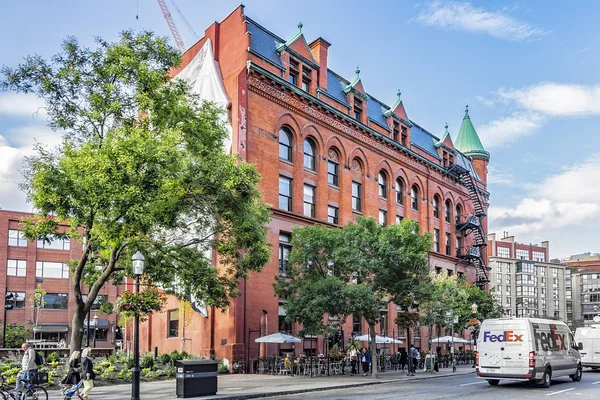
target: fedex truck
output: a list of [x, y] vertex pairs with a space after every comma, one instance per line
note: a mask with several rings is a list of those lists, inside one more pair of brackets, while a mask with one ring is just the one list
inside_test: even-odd
[[592, 368], [595, 370], [600, 368], [600, 324], [595, 324], [588, 327], [581, 327], [576, 329], [575, 335], [575, 339], [578, 344], [581, 343], [582, 347], [580, 351], [583, 366]]
[[490, 385], [497, 385], [501, 380], [524, 381], [533, 381], [546, 388], [550, 386], [552, 377], [568, 376], [574, 381], [580, 381], [582, 376], [582, 365], [578, 347], [572, 334], [566, 324], [560, 321], [532, 318], [501, 318], [484, 320], [481, 326], [477, 342], [476, 368], [478, 376], [487, 380]]

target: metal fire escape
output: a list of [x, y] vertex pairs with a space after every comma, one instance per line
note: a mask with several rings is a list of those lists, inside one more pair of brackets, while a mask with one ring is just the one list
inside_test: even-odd
[[446, 171], [448, 175], [455, 178], [467, 188], [472, 205], [473, 203], [474, 214], [460, 215], [456, 215], [456, 233], [457, 237], [461, 232], [465, 234], [462, 237], [473, 235], [474, 239], [474, 243], [464, 250], [461, 248], [457, 249], [457, 255], [459, 262], [466, 262], [475, 266], [476, 270], [476, 282], [477, 286], [483, 289], [488, 282], [489, 284], [488, 270], [485, 261], [483, 250], [487, 245], [487, 239], [483, 229], [483, 219], [487, 214], [478, 192], [478, 189], [471, 173], [465, 168], [457, 164], [448, 167]]

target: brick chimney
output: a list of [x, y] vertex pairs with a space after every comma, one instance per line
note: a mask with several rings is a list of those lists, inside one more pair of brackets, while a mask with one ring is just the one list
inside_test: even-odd
[[331, 44], [321, 37], [312, 42], [309, 46], [314, 57], [317, 63], [320, 67], [318, 73], [318, 84], [321, 89], [327, 90], [327, 83], [328, 49]]

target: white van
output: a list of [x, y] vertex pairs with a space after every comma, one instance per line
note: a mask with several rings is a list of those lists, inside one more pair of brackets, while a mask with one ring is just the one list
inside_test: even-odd
[[595, 324], [588, 327], [581, 327], [576, 329], [575, 336], [576, 342], [582, 344], [580, 351], [582, 363], [583, 367], [590, 367], [595, 370], [600, 368], [600, 324]]
[[476, 363], [478, 376], [487, 380], [490, 385], [498, 385], [499, 380], [533, 381], [544, 387], [550, 387], [552, 377], [568, 376], [574, 381], [580, 381], [582, 376], [582, 369], [581, 358], [574, 337], [566, 324], [560, 321], [532, 318], [501, 318], [484, 320], [481, 326], [477, 342], [477, 356]]

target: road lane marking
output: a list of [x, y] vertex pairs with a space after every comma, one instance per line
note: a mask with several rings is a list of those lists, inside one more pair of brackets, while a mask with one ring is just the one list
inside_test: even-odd
[[458, 385], [461, 386], [465, 386], [479, 384], [487, 382], [485, 381], [477, 381], [479, 382], [475, 382]]
[[562, 393], [570, 391], [576, 389], [574, 388], [569, 388], [571, 389], [566, 389], [559, 391], [547, 394], [545, 395], [547, 396], [551, 396]]
[[591, 383], [595, 385], [596, 384], [600, 384], [600, 381], [597, 382]]

